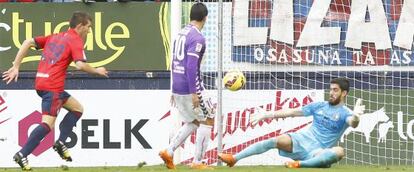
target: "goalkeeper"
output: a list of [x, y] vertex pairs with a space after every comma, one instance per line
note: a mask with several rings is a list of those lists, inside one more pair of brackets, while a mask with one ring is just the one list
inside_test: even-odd
[[285, 134], [251, 145], [241, 152], [234, 155], [228, 154], [219, 154], [217, 157], [231, 167], [238, 161], [249, 156], [260, 154], [275, 148], [279, 149], [279, 155], [289, 157], [295, 161], [285, 163], [287, 168], [329, 168], [332, 164], [337, 162], [345, 156], [345, 152], [343, 148], [335, 145], [348, 126], [355, 128], [359, 125], [359, 116], [363, 114], [365, 108], [362, 104], [361, 98], [357, 100], [353, 111], [346, 107], [344, 103], [345, 99], [349, 92], [349, 81], [344, 78], [337, 78], [330, 81], [330, 86], [329, 101], [319, 102], [315, 102], [303, 107], [294, 109], [283, 109], [273, 112], [266, 111], [257, 107], [258, 113], [250, 115], [250, 121], [254, 126], [260, 121], [267, 118], [279, 118], [303, 116], [313, 116], [313, 122], [310, 128], [294, 133]]

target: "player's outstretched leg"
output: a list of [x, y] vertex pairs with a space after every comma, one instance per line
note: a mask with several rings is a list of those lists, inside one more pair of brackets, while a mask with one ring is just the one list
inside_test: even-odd
[[32, 170], [30, 166], [29, 165], [27, 158], [23, 156], [20, 152], [18, 152], [13, 156], [13, 160], [21, 167], [22, 171], [30, 171]]
[[[343, 148], [339, 147], [335, 147], [331, 149], [322, 150], [324, 151], [314, 157], [307, 160], [301, 161], [296, 161], [292, 163], [293, 162], [290, 163], [291, 167], [288, 166], [288, 164], [286, 164], [288, 168], [325, 168], [330, 167], [330, 165], [339, 161], [344, 156], [344, 152]], [[296, 163], [295, 166], [292, 166], [293, 163]]]
[[166, 149], [159, 152], [160, 159], [161, 158], [164, 162], [165, 164], [168, 169], [174, 169], [176, 168], [174, 164], [173, 157], [171, 154], [170, 156], [168, 152]]
[[210, 140], [211, 130], [213, 126], [204, 124], [200, 124], [200, 125], [197, 130], [196, 140], [195, 147], [195, 154], [194, 159], [190, 166], [190, 168], [195, 169], [208, 170], [206, 169], [211, 170], [215, 168], [209, 166], [201, 161], [205, 153], [208, 146], [209, 140]]
[[21, 153], [23, 157], [27, 157], [28, 155], [32, 153], [32, 152], [39, 144], [43, 139], [50, 131], [51, 130], [48, 124], [44, 123], [40, 123], [31, 133], [27, 141], [23, 147], [19, 152]]
[[41, 123], [33, 130], [28, 139], [28, 140], [20, 151], [15, 154], [13, 158], [15, 162], [19, 164], [19, 165], [24, 171], [31, 170], [30, 166], [28, 165], [27, 156], [32, 153], [32, 152], [39, 144], [42, 139], [50, 132], [50, 128], [48, 124], [44, 123]]
[[286, 168], [300, 168], [300, 162], [298, 161], [292, 161], [290, 162], [286, 162], [285, 164]]
[[167, 149], [163, 150], [160, 152], [159, 153], [160, 158], [164, 161], [165, 164], [168, 169], [175, 169], [175, 166], [173, 162], [173, 156], [174, 152], [187, 138], [193, 131], [197, 129], [198, 126], [195, 124], [191, 122], [190, 123], [186, 123], [181, 127], [176, 135], [172, 140], [172, 141]]
[[267, 140], [259, 142], [250, 146], [234, 156], [227, 154], [223, 154], [219, 155], [219, 158], [224, 162], [226, 162], [229, 167], [232, 167], [238, 161], [244, 158], [254, 155], [261, 154], [268, 151], [268, 150], [276, 148], [276, 144], [277, 142], [276, 138], [272, 138]]
[[69, 152], [67, 147], [64, 144], [64, 143], [58, 140], [58, 142], [57, 140], [53, 146], [53, 149], [56, 151], [63, 160], [70, 162], [72, 161], [72, 159]]
[[224, 162], [228, 165], [226, 166], [233, 167], [237, 161], [236, 160], [233, 155], [229, 154], [219, 153], [218, 155], [218, 159], [219, 159], [223, 162]]

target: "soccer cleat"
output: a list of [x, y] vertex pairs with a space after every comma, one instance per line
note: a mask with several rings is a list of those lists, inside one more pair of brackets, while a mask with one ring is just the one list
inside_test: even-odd
[[229, 154], [225, 154], [222, 153], [218, 154], [218, 157], [219, 159], [227, 164], [227, 166], [232, 167], [234, 166], [237, 161], [236, 160], [233, 156], [234, 155]]
[[159, 152], [159, 153], [160, 158], [164, 161], [165, 164], [168, 169], [176, 169], [176, 168], [173, 161], [173, 157], [168, 154], [167, 150], [163, 150]]
[[62, 142], [58, 140], [58, 142], [57, 140], [53, 146], [53, 149], [56, 151], [63, 160], [70, 162], [72, 161], [72, 159], [69, 153], [68, 149]]
[[190, 166], [191, 169], [206, 170], [214, 170], [214, 168], [207, 165], [208, 164], [202, 163], [191, 163]]
[[298, 161], [292, 161], [290, 162], [286, 162], [285, 165], [286, 168], [300, 168], [300, 162]]
[[24, 156], [19, 152], [18, 152], [13, 156], [13, 160], [21, 167], [22, 171], [30, 171], [32, 170], [28, 163], [28, 161], [26, 157], [22, 157]]

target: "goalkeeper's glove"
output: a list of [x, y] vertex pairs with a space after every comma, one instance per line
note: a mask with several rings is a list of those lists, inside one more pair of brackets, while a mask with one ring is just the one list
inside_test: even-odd
[[260, 121], [264, 119], [271, 118], [275, 117], [273, 116], [275, 115], [271, 112], [259, 107], [256, 107], [254, 111], [255, 112], [250, 114], [250, 118], [249, 120], [252, 126], [254, 126]]
[[365, 109], [365, 105], [362, 105], [362, 99], [360, 98], [358, 98], [355, 104], [353, 111], [353, 115], [354, 115], [359, 118], [360, 116], [364, 114]]

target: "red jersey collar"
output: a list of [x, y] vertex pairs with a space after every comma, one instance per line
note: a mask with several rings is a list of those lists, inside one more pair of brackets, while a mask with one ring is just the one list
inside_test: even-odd
[[80, 36], [79, 35], [74, 29], [70, 28], [68, 29], [68, 33], [76, 35]]
[[70, 28], [69, 28], [67, 32], [68, 33], [75, 36], [75, 35], [80, 39], [81, 39], [83, 43], [84, 40], [82, 38], [74, 29]]

